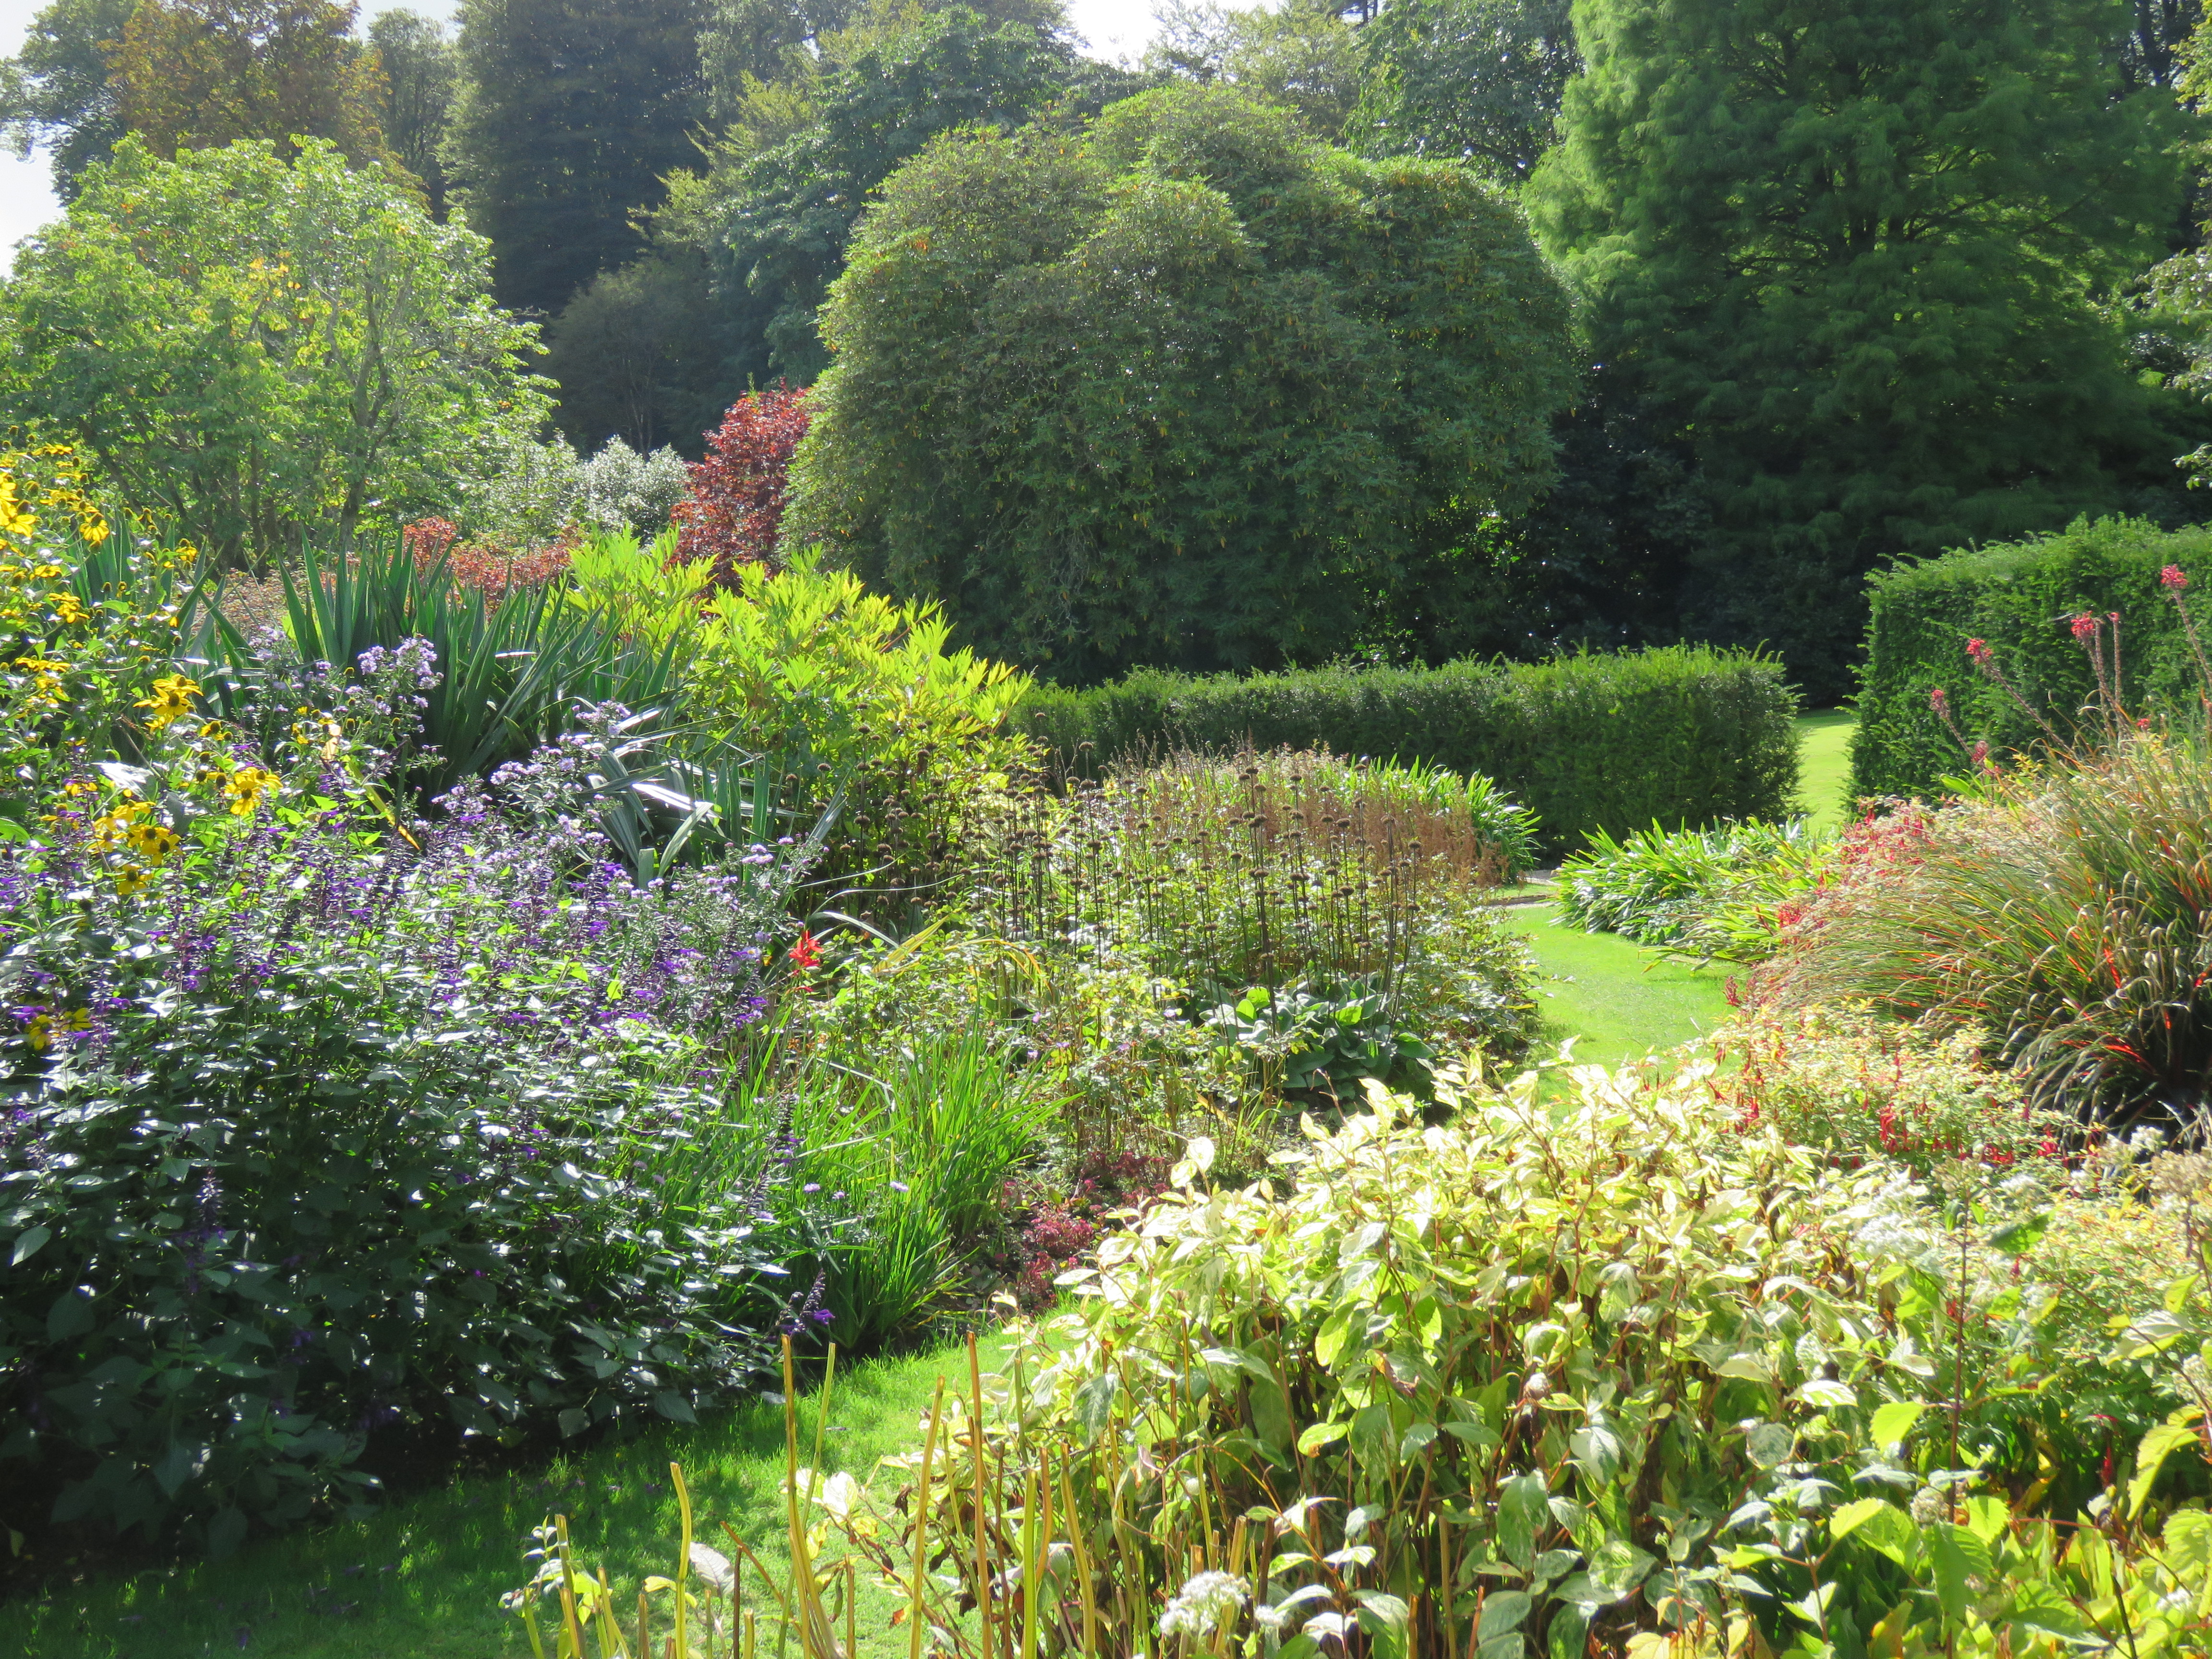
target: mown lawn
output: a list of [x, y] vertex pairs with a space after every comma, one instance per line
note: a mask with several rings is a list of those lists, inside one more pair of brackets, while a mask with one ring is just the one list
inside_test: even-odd
[[[693, 1494], [699, 1537], [730, 1552], [720, 1523], [727, 1521], [772, 1570], [783, 1571], [784, 1415], [779, 1407], [757, 1403], [696, 1429], [667, 1430], [516, 1474], [465, 1478], [393, 1504], [366, 1522], [328, 1525], [249, 1547], [228, 1561], [155, 1567], [51, 1589], [42, 1599], [0, 1607], [0, 1653], [58, 1659], [197, 1659], [244, 1651], [300, 1659], [483, 1659], [529, 1653], [519, 1620], [499, 1607], [500, 1596], [527, 1579], [528, 1532], [556, 1511], [567, 1515], [583, 1563], [606, 1566], [620, 1606], [633, 1607], [641, 1577], [672, 1570], [679, 1521], [667, 1465], [679, 1461]], [[965, 1389], [965, 1350], [957, 1346], [858, 1365], [836, 1382], [822, 1464], [865, 1476], [879, 1458], [915, 1443], [938, 1378]], [[905, 1653], [905, 1636], [888, 1632], [891, 1599], [863, 1583], [860, 1624], [863, 1650]], [[809, 1456], [817, 1419], [812, 1397], [801, 1401], [802, 1457]], [[986, 1370], [1000, 1361], [1005, 1343], [994, 1338], [981, 1345]]]
[[1800, 734], [1801, 778], [1797, 806], [1818, 825], [1831, 826], [1839, 823], [1850, 809], [1850, 745], [1856, 718], [1852, 711], [1838, 709], [1802, 716], [1796, 722]]

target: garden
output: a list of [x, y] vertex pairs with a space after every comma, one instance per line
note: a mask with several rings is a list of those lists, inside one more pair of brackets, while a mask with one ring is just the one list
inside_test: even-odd
[[2212, 586], [2202, 120], [2212, 45], [2197, 9], [2054, 8], [2036, 24], [1916, 1], [1482, 0], [1172, 9], [1141, 62], [1091, 58], [1059, 4], [476, 3], [458, 23], [318, 0], [55, 0], [0, 71], [0, 129], [52, 156], [59, 205], [0, 283], [0, 1648], [35, 1659], [2165, 1659], [2212, 1650]]

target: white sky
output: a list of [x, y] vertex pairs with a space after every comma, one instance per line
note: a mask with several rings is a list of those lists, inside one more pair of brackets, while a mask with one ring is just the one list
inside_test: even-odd
[[[42, 151], [22, 161], [0, 148], [0, 270], [11, 262], [15, 242], [52, 218], [58, 210], [50, 189], [50, 160]], [[1154, 27], [1151, 13], [1154, 0], [1068, 0], [1068, 9], [1079, 32], [1089, 39], [1093, 55], [1116, 59], [1138, 56], [1150, 39]], [[0, 0], [0, 56], [14, 56], [33, 17], [42, 9], [43, 0]], [[451, 21], [457, 0], [416, 0], [410, 9]], [[371, 2], [363, 9], [370, 13], [389, 8]]]

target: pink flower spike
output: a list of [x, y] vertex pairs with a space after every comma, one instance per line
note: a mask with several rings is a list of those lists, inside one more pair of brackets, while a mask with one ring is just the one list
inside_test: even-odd
[[1978, 740], [1973, 745], [1971, 757], [1972, 762], [1977, 769], [1988, 769], [1990, 764], [1988, 761], [1989, 745], [1986, 740]]
[[2096, 637], [2101, 625], [2100, 620], [2091, 613], [2082, 613], [2073, 619], [2071, 625], [2072, 636], [2078, 641], [2086, 641]]
[[1966, 649], [1970, 659], [1977, 664], [1986, 665], [1991, 660], [1993, 653], [1984, 640], [1980, 638], [1971, 638], [1967, 642]]
[[2185, 589], [2189, 586], [2189, 577], [2179, 564], [2169, 564], [2161, 570], [2160, 579], [2161, 585], [2167, 589], [2177, 592]]
[[1947, 690], [1941, 686], [1930, 690], [1929, 699], [1930, 707], [1939, 718], [1948, 719], [1950, 713]]

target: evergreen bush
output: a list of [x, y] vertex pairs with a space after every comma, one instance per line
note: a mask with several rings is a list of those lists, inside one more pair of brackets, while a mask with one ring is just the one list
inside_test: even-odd
[[1122, 754], [1170, 741], [1205, 749], [1324, 745], [1340, 754], [1420, 762], [1491, 778], [1541, 817], [1545, 845], [1556, 851], [1574, 848], [1592, 830], [1617, 835], [1657, 822], [1671, 826], [1786, 814], [1796, 785], [1796, 696], [1778, 659], [1751, 652], [1685, 646], [1624, 653], [1589, 653], [1531, 665], [1461, 660], [1435, 669], [1338, 667], [1242, 677], [1194, 677], [1142, 669], [1117, 682], [1082, 692], [1038, 687], [1014, 711], [1013, 727], [1057, 751], [1067, 769], [1085, 774]]
[[[2078, 520], [2060, 534], [1954, 552], [1874, 577], [1870, 622], [1853, 756], [1854, 784], [1862, 794], [1908, 796], [1936, 793], [1944, 777], [1969, 771], [1969, 763], [1935, 705], [1933, 692], [1943, 690], [1960, 732], [1989, 743], [1993, 756], [2027, 751], [2041, 739], [2029, 708], [2069, 733], [2097, 694], [2095, 672], [2070, 626], [2080, 614], [2122, 618], [2120, 699], [2135, 713], [2195, 708], [2194, 666], [2181, 615], [2160, 589], [2160, 572], [2177, 564], [2195, 584], [2212, 580], [2212, 528], [2163, 532], [2142, 520]], [[1971, 640], [1984, 641], [2026, 708], [1995, 678], [1977, 672], [1966, 652]]]

